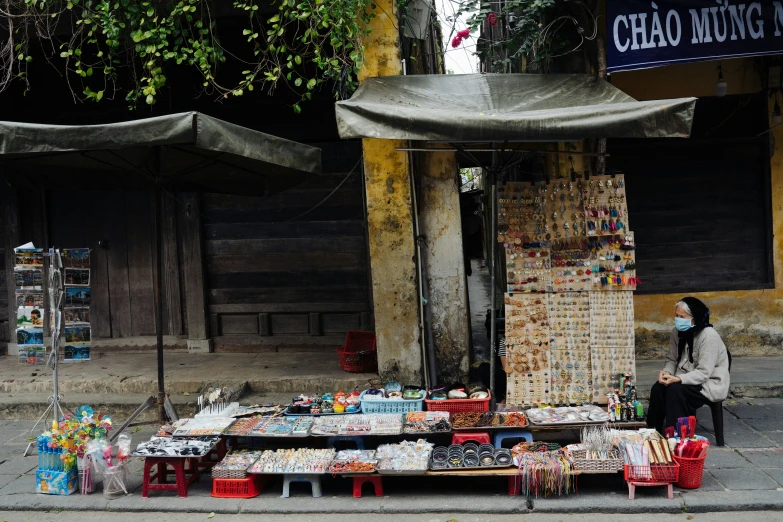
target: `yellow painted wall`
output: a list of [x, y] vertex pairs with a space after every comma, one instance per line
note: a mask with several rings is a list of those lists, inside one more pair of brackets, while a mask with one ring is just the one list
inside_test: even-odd
[[[693, 293], [712, 309], [712, 319], [733, 355], [783, 354], [783, 149], [783, 125], [772, 130], [775, 142], [774, 155], [771, 159], [771, 185], [774, 269], [776, 288], [767, 290]], [[641, 100], [694, 96], [713, 96], [717, 77], [717, 62], [702, 62], [612, 74], [611, 80], [613, 84], [635, 98]], [[661, 356], [672, 327], [673, 304], [681, 295], [640, 295], [635, 297], [637, 352], [639, 356]], [[723, 60], [722, 67], [730, 95], [757, 92], [762, 88], [756, 61], [752, 59]]]

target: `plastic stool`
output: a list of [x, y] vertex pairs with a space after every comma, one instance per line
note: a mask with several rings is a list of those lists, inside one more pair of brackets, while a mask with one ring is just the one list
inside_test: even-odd
[[673, 499], [673, 484], [670, 482], [643, 482], [631, 481], [627, 481], [629, 490], [629, 499], [634, 501], [635, 493], [635, 488], [638, 486], [667, 486], [667, 495], [669, 499]]
[[482, 443], [491, 444], [490, 437], [488, 432], [454, 432], [452, 436], [452, 444], [462, 444], [471, 441], [476, 442], [480, 444]]
[[504, 439], [522, 439], [528, 442], [533, 442], [533, 438], [531, 432], [527, 430], [507, 430], [509, 431], [496, 432], [494, 436], [494, 448], [501, 448]]
[[362, 498], [362, 486], [366, 483], [370, 483], [374, 485], [375, 495], [377, 497], [383, 496], [382, 476], [377, 475], [357, 475], [353, 477], [353, 494], [354, 498]]
[[[149, 491], [177, 491], [179, 497], [184, 498], [188, 496], [187, 489], [192, 483], [200, 478], [199, 468], [195, 459], [188, 458], [146, 457], [144, 464], [142, 490], [142, 497], [148, 498]], [[166, 484], [169, 472], [166, 466], [170, 466], [174, 469], [175, 481], [173, 484]], [[157, 473], [153, 474], [151, 473], [153, 466], [157, 466]], [[151, 482], [157, 478], [157, 485]], [[189, 473], [189, 478], [185, 475]], [[185, 468], [187, 464], [188, 469]]]
[[508, 494], [512, 496], [520, 495], [521, 491], [521, 479], [519, 475], [508, 476]]
[[334, 448], [339, 442], [355, 442], [357, 450], [365, 450], [364, 444], [363, 437], [359, 436], [332, 436], [327, 438], [327, 447]]
[[312, 487], [312, 496], [315, 498], [322, 496], [321, 475], [317, 474], [285, 474], [284, 477], [282, 498], [289, 498], [289, 494], [290, 484], [293, 482], [309, 482]]

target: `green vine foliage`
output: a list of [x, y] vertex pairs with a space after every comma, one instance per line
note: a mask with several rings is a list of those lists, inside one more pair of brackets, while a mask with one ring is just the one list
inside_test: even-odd
[[578, 50], [586, 39], [594, 39], [597, 33], [596, 21], [587, 5], [577, 0], [509, 0], [501, 4], [500, 10], [493, 10], [490, 0], [460, 0], [457, 17], [463, 17], [471, 31], [482, 31], [482, 36], [476, 53], [486, 63], [490, 65], [491, 72], [510, 72], [514, 69], [548, 72], [552, 60]]
[[[141, 103], [154, 105], [167, 85], [166, 71], [175, 66], [187, 66], [196, 69], [201, 76], [203, 91], [218, 98], [240, 96], [260, 85], [271, 94], [281, 83], [297, 94], [299, 101], [293, 104], [294, 112], [301, 112], [301, 102], [312, 98], [313, 91], [326, 82], [333, 82], [336, 97], [347, 97], [356, 88], [364, 54], [363, 40], [369, 33], [368, 25], [373, 17], [371, 0], [271, 0], [277, 14], [269, 17], [269, 3], [263, 8], [254, 0], [241, 0], [233, 2], [233, 9], [246, 17], [247, 25], [243, 32], [249, 49], [228, 51], [220, 44], [213, 4], [222, 0], [7, 0], [0, 8], [0, 29], [11, 36], [5, 47], [0, 46], [0, 91], [5, 90], [16, 78], [25, 84], [25, 92], [31, 88], [30, 69], [34, 62], [30, 48], [32, 38], [39, 38], [45, 51], [51, 49], [46, 59], [55, 64], [60, 58], [75, 98], [97, 102], [123, 91], [131, 109]], [[221, 65], [228, 57], [245, 62], [246, 68], [239, 78], [218, 78]], [[249, 60], [236, 57], [253, 56]]]

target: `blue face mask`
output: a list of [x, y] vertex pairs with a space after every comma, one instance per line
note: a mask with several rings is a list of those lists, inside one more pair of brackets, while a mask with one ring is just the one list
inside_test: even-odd
[[686, 318], [675, 317], [674, 321], [676, 329], [679, 331], [684, 332], [692, 328], [692, 324], [691, 323], [692, 319]]

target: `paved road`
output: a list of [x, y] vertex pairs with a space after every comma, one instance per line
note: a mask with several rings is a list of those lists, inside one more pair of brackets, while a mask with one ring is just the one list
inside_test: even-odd
[[[783, 521], [783, 512], [732, 512], [695, 514], [647, 514], [633, 515], [571, 514], [538, 515], [535, 522], [569, 522], [577, 520], [581, 522], [626, 522], [630, 520], [642, 522], [734, 522]], [[215, 514], [213, 518], [208, 518], [210, 514], [198, 513], [149, 513], [127, 512], [129, 513], [111, 513], [112, 522], [192, 522], [203, 520], [209, 522], [255, 522], [259, 520], [258, 515], [235, 515]], [[405, 522], [519, 522], [520, 515], [492, 515], [446, 514], [435, 516], [428, 514], [404, 516]], [[301, 514], [294, 515], [265, 516], [262, 520], [272, 522], [366, 522], [366, 516], [333, 514]], [[40, 522], [78, 522], [96, 518], [95, 512], [62, 511], [64, 512], [35, 513], [35, 521]], [[0, 521], [13, 522], [30, 520], [30, 514], [23, 512], [0, 512]], [[400, 515], [375, 515], [372, 522], [400, 522]]]

